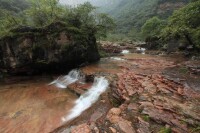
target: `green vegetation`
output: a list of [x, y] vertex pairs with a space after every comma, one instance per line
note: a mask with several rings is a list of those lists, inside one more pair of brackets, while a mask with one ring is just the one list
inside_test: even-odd
[[149, 115], [142, 115], [142, 118], [143, 120], [148, 122], [149, 120], [150, 122], [150, 118]]
[[[132, 0], [117, 0], [109, 2], [103, 1], [103, 3], [95, 1], [103, 8], [96, 8], [87, 2], [76, 7], [65, 6], [60, 4], [58, 0], [8, 0], [0, 0], [0, 37], [7, 35], [12, 35], [12, 29], [16, 29], [18, 27], [28, 26], [36, 28], [44, 27], [58, 21], [64, 23], [73, 29], [77, 28], [81, 32], [95, 34], [98, 40], [121, 41], [132, 40], [136, 41], [143, 40], [154, 42], [156, 48], [160, 48], [166, 45], [170, 40], [174, 40], [188, 46], [193, 46], [196, 50], [200, 50], [200, 40], [199, 42], [200, 34], [200, 0], [179, 0], [175, 1], [171, 0]], [[110, 14], [114, 19], [110, 18], [106, 13]], [[105, 12], [103, 13], [96, 13], [98, 12]]]
[[[1, 37], [12, 34], [12, 30], [17, 28], [18, 27], [25, 27], [40, 28], [45, 27], [51, 24], [56, 22], [60, 22], [67, 25], [73, 29], [77, 28], [81, 30], [81, 32], [96, 34], [99, 38], [101, 37], [105, 37], [109, 30], [110, 30], [114, 28], [114, 23], [112, 19], [108, 15], [101, 13], [95, 13], [94, 11], [96, 8], [89, 3], [87, 2], [78, 6], [73, 8], [69, 6], [64, 6], [59, 3], [59, 0], [17, 0], [19, 3], [18, 2], [17, 4], [15, 0], [5, 1], [7, 0], [0, 0], [0, 5], [1, 3], [0, 10], [1, 11], [0, 18], [0, 37]], [[19, 5], [20, 2], [23, 4]]]
[[171, 128], [169, 128], [163, 127], [163, 129], [162, 127], [158, 133], [172, 133], [172, 132]]
[[161, 46], [163, 46], [171, 40], [175, 40], [177, 44], [184, 44], [186, 48], [188, 46], [192, 46], [193, 49], [198, 51], [200, 48], [200, 44], [199, 40], [200, 36], [200, 0], [199, 0], [192, 2], [183, 7], [178, 10], [174, 11], [174, 13], [167, 19], [163, 20], [155, 16], [146, 21], [144, 25], [142, 26], [141, 31], [142, 37], [148, 42], [152, 42], [160, 47]]
[[195, 49], [199, 49], [200, 48], [200, 44], [199, 40], [200, 36], [200, 0], [198, 0], [187, 5], [179, 10], [175, 11], [171, 17], [169, 18], [167, 27], [163, 29], [163, 38], [168, 39], [174, 38], [180, 40], [186, 40], [188, 44], [193, 46]]
[[199, 133], [200, 131], [200, 125], [192, 129], [191, 133]]
[[14, 13], [18, 13], [28, 8], [29, 7], [29, 3], [25, 0], [0, 0], [0, 9], [3, 9]]
[[167, 18], [171, 15], [172, 15], [173, 11], [176, 10], [189, 2], [189, 0], [175, 0], [177, 1], [169, 0], [141, 0], [113, 0], [115, 1], [110, 0], [108, 1], [112, 1], [109, 4], [107, 3], [100, 8], [99, 11], [108, 13], [113, 17], [116, 22], [117, 27], [115, 32], [113, 32], [114, 36], [117, 36], [122, 35], [120, 38], [125, 36], [132, 40], [142, 40], [144, 39], [143, 34], [140, 33], [141, 29], [148, 19], [150, 19], [153, 17], [161, 18], [159, 19], [163, 22], [165, 22]]
[[146, 38], [150, 36], [151, 37], [158, 37], [161, 33], [161, 29], [162, 29], [164, 28], [166, 24], [164, 20], [162, 20], [157, 17], [154, 17], [146, 21], [146, 23], [142, 26], [142, 30], [141, 31], [144, 38]]
[[188, 68], [184, 67], [181, 67], [179, 70], [180, 73], [184, 74], [188, 73], [189, 69], [188, 71]]
[[99, 39], [100, 41], [101, 39], [101, 37], [106, 38], [108, 33], [108, 31], [110, 31], [114, 29], [115, 28], [115, 24], [113, 19], [107, 16], [109, 15], [102, 13], [100, 14], [98, 14], [98, 19], [99, 17], [98, 21], [98, 25], [97, 25], [98, 27], [97, 36]]
[[155, 11], [157, 7], [156, 4], [157, 4], [157, 0], [150, 0], [152, 1], [146, 0], [142, 1], [138, 0], [117, 0], [119, 1], [114, 7], [114, 9], [112, 9], [109, 11], [108, 12], [115, 18], [117, 25], [117, 32], [126, 34], [130, 32], [133, 28], [140, 29], [143, 24], [144, 24], [146, 20], [155, 14]]

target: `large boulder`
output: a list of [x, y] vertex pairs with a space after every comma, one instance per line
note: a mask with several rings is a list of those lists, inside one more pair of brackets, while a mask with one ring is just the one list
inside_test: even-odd
[[46, 72], [65, 72], [75, 67], [92, 62], [98, 61], [100, 57], [98, 51], [96, 43], [96, 39], [94, 35], [94, 31], [88, 28], [83, 30], [75, 27], [69, 26], [66, 23], [57, 22], [43, 28], [21, 27], [11, 30], [11, 36], [6, 36], [0, 39], [0, 68], [4, 67], [9, 73], [18, 74], [28, 74]]

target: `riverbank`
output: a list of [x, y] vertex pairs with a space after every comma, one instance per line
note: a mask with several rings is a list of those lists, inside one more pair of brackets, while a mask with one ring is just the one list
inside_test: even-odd
[[[103, 75], [109, 79], [110, 79], [110, 86], [108, 91], [102, 95], [101, 99], [93, 106], [72, 122], [68, 123], [53, 132], [63, 132], [63, 133], [71, 131], [72, 133], [91, 132], [107, 132], [111, 133], [118, 132], [134, 133], [136, 132], [140, 133], [157, 132], [198, 132], [199, 130], [200, 117], [198, 113], [200, 110], [199, 106], [200, 92], [198, 83], [199, 75], [188, 71], [183, 73], [182, 68], [189, 62], [179, 55], [179, 58], [154, 56], [137, 54], [127, 54], [127, 55], [120, 57], [123, 60], [116, 60], [113, 58], [102, 59], [99, 63], [85, 67], [81, 70], [86, 74]], [[104, 111], [100, 111], [103, 104], [106, 109]], [[192, 85], [196, 84], [196, 86]]]

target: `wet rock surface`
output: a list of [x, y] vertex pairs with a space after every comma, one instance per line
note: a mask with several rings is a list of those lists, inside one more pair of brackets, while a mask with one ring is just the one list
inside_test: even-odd
[[129, 45], [129, 43], [118, 42], [114, 42], [102, 41], [99, 43], [100, 51], [103, 51], [109, 54], [110, 56], [123, 55], [122, 52], [123, 50], [127, 50], [136, 51], [135, 44], [132, 44], [132, 41]]
[[[112, 62], [113, 66], [112, 68], [108, 67], [110, 63], [96, 64], [83, 68], [83, 72], [91, 74], [105, 74], [109, 80], [110, 78], [110, 91], [103, 95], [109, 94], [102, 99], [108, 96], [112, 107], [105, 112], [98, 111], [99, 107], [97, 106], [91, 108], [97, 110], [90, 117], [92, 122], [87, 123], [91, 130], [91, 132], [126, 133], [154, 133], [168, 131], [175, 133], [185, 133], [192, 132], [197, 133], [199, 132], [200, 118], [200, 92], [192, 88], [186, 84], [188, 80], [176, 80], [165, 72], [170, 69], [174, 69], [178, 66], [173, 59], [152, 56], [130, 54], [123, 57], [122, 58], [127, 60], [124, 65], [124, 61], [118, 62]], [[80, 121], [75, 123], [78, 128], [79, 122], [85, 121], [79, 119]], [[106, 118], [101, 119], [103, 115]], [[110, 68], [110, 72], [106, 70]]]
[[[32, 112], [24, 110], [20, 110], [16, 107], [11, 108], [9, 115], [6, 112], [6, 107], [11, 103], [8, 101], [0, 102], [3, 108], [0, 109], [0, 126], [3, 125], [2, 131], [15, 131], [20, 128], [24, 128], [26, 130], [32, 129], [28, 132], [37, 131], [42, 133], [51, 131], [58, 133], [82, 133], [80, 132], [89, 133], [157, 133], [165, 131], [169, 131], [175, 133], [199, 133], [200, 119], [200, 92], [192, 86], [195, 81], [191, 82], [183, 75], [178, 74], [177, 68], [185, 67], [189, 62], [185, 61], [176, 63], [177, 59], [173, 58], [144, 55], [134, 54], [129, 54], [122, 57], [120, 57], [126, 60], [119, 61], [108, 59], [103, 59], [98, 63], [89, 65], [80, 69], [88, 78], [88, 82], [84, 84], [77, 82], [68, 86], [69, 90], [76, 94], [81, 95], [91, 87], [93, 78], [97, 76], [105, 76], [109, 81], [110, 85], [108, 91], [101, 95], [98, 101], [90, 108], [82, 113], [80, 116], [73, 120], [66, 123], [60, 123], [61, 117], [65, 116], [68, 112], [68, 108], [72, 100], [66, 102], [64, 98], [58, 98], [58, 100], [47, 100], [55, 97], [55, 93], [59, 97], [63, 95], [63, 91], [59, 91], [52, 88], [44, 87], [35, 89], [34, 92], [26, 91], [26, 93], [22, 93], [23, 88], [20, 92], [22, 94], [21, 98], [16, 93], [14, 96], [14, 90], [7, 97], [5, 93], [1, 93], [9, 90], [0, 90], [0, 94], [2, 96], [6, 98], [13, 96], [10, 100], [14, 101], [18, 98], [20, 98], [15, 105], [20, 107], [26, 105], [31, 104], [30, 99], [34, 99], [32, 95], [39, 97], [38, 106], [32, 106]], [[195, 76], [198, 80], [198, 75], [190, 74], [190, 76]], [[26, 96], [30, 98], [24, 100], [22, 99]], [[26, 113], [29, 117], [22, 116]], [[22, 124], [16, 125], [15, 121]], [[33, 111], [37, 107], [37, 111]], [[175, 74], [176, 78], [172, 75]], [[50, 95], [49, 92], [53, 92]], [[13, 129], [9, 128], [13, 126]], [[196, 86], [199, 87], [198, 83]]]

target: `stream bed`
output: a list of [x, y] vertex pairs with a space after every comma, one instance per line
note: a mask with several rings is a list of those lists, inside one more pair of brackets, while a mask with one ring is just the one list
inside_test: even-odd
[[[196, 118], [197, 125], [200, 119], [200, 116], [194, 112], [200, 110], [199, 108], [192, 109], [199, 106], [199, 92], [187, 91], [188, 93], [183, 93], [185, 90], [183, 84], [187, 84], [187, 77], [183, 81], [183, 76], [196, 79], [200, 78], [197, 76], [186, 75], [182, 76], [177, 73], [175, 78], [171, 74], [177, 67], [176, 59], [172, 58], [146, 55], [142, 54], [126, 54], [124, 56], [107, 58], [103, 58], [99, 62], [80, 68], [80, 70], [71, 71], [68, 75], [62, 76], [55, 76], [52, 79], [52, 76], [28, 77], [12, 77], [5, 80], [0, 86], [0, 132], [7, 133], [36, 133], [61, 132], [66, 133], [70, 132], [74, 133], [83, 129], [89, 131], [95, 131], [97, 128], [100, 132], [107, 131], [111, 131], [112, 128], [119, 131], [127, 132], [125, 127], [129, 127], [129, 132], [134, 132], [134, 125], [140, 123], [135, 123], [137, 119], [144, 124], [142, 117], [147, 114], [155, 121], [154, 117], [159, 117], [160, 121], [170, 125], [170, 122], [166, 121], [161, 116], [164, 115], [171, 117], [170, 113], [162, 114], [160, 116], [154, 116], [152, 111], [157, 111], [157, 109], [167, 111], [160, 105], [165, 104], [167, 108], [175, 112], [175, 106], [179, 106], [180, 109], [185, 108], [189, 110], [181, 112]], [[127, 115], [119, 114], [115, 118], [119, 117], [122, 123], [112, 123], [112, 117], [109, 116], [109, 112], [111, 111], [113, 106], [118, 107]], [[131, 116], [129, 111], [127, 112], [126, 108], [128, 108], [141, 111], [140, 104], [144, 107], [145, 114], [140, 114], [133, 112]], [[85, 75], [94, 75], [94, 81], [90, 83], [85, 82], [83, 74], [81, 77], [79, 71]], [[111, 99], [116, 96], [112, 95], [117, 92], [122, 103], [115, 105]], [[154, 121], [153, 123], [153, 128], [148, 127], [148, 131], [159, 131], [160, 125], [156, 127]], [[145, 107], [147, 103], [153, 107], [155, 103], [156, 108]], [[73, 88], [77, 89], [80, 95], [79, 97], [76, 92], [74, 94]], [[190, 102], [181, 97], [184, 96], [189, 98]], [[165, 103], [161, 103], [160, 99], [166, 99]], [[190, 104], [190, 108], [186, 108], [184, 104]], [[197, 83], [196, 88], [190, 89], [198, 90], [199, 85]], [[73, 130], [70, 129], [77, 124], [77, 128]], [[170, 85], [174, 87], [174, 90], [170, 90]], [[189, 84], [194, 84], [199, 81], [194, 81]], [[174, 78], [181, 79], [178, 81], [174, 81]], [[151, 103], [153, 100], [147, 98], [153, 98], [155, 102]], [[155, 85], [158, 90], [153, 90]], [[110, 120], [105, 126], [105, 121]], [[173, 107], [169, 103], [173, 101]], [[126, 123], [132, 123], [132, 127], [130, 124], [126, 125]], [[189, 131], [186, 127], [182, 129]], [[132, 118], [132, 117], [133, 113], [136, 118]], [[167, 76], [171, 77], [169, 79], [165, 78]], [[134, 98], [136, 93], [137, 93], [135, 100]], [[151, 121], [148, 122], [151, 126]], [[122, 101], [125, 101], [124, 105]], [[196, 99], [191, 98], [196, 97]]]

